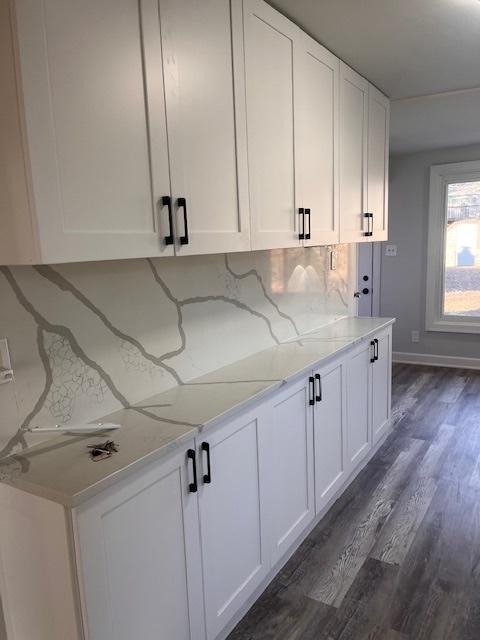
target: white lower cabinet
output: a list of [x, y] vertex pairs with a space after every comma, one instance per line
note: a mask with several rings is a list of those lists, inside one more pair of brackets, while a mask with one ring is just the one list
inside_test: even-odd
[[[0, 533], [0, 562], [8, 579], [2, 583], [2, 596], [7, 605], [9, 640], [31, 640], [33, 628], [38, 640], [188, 640], [221, 640], [278, 567], [294, 549], [374, 452], [387, 432], [390, 424], [391, 331], [389, 327], [287, 384], [253, 406], [201, 433], [166, 457], [129, 475], [66, 514], [62, 506], [0, 483]], [[26, 556], [24, 548], [41, 549]], [[75, 562], [69, 555], [69, 548], [75, 548]], [[21, 607], [8, 605], [21, 601]]]
[[370, 426], [371, 420], [371, 363], [373, 356], [372, 345], [368, 341], [356, 348], [350, 353], [346, 361], [347, 393], [346, 404], [347, 408], [346, 417], [347, 429], [346, 448], [348, 468], [352, 469], [367, 455], [372, 445], [371, 430]]
[[157, 464], [99, 495], [75, 512], [77, 548], [88, 640], [130, 640], [137, 637], [147, 640], [211, 640], [224, 637], [229, 624], [241, 612], [275, 567], [301, 541], [316, 515], [321, 516], [388, 430], [390, 414], [391, 332], [389, 328], [278, 391], [256, 406], [200, 435], [171, 458]]
[[97, 496], [75, 511], [77, 558], [82, 584], [85, 636], [90, 640], [197, 640], [204, 639], [201, 561], [197, 494], [189, 491], [191, 470], [188, 466], [187, 450], [194, 447], [193, 441], [177, 454], [160, 463], [153, 464]]
[[308, 377], [304, 377], [300, 382], [290, 385], [284, 390], [277, 393], [271, 402], [268, 413], [268, 441], [269, 445], [268, 458], [268, 507], [270, 531], [270, 552], [273, 565], [280, 559], [313, 519], [314, 515], [313, 427], [313, 414], [311, 402], [313, 390]]
[[266, 522], [267, 507], [266, 500], [266, 462], [268, 453], [265, 440], [266, 430], [263, 421], [265, 411], [262, 405], [258, 411], [251, 411], [207, 434], [205, 440], [199, 440], [199, 455], [202, 459], [199, 494], [199, 507], [204, 579], [207, 638], [214, 638], [259, 586], [270, 568], [268, 553]]
[[344, 481], [346, 468], [345, 460], [346, 454], [345, 444], [346, 414], [346, 367], [344, 359], [333, 362], [316, 371], [314, 375], [315, 383], [314, 440], [315, 478], [315, 512], [320, 513]]
[[372, 365], [372, 432], [373, 446], [377, 443], [388, 429], [390, 424], [391, 408], [391, 369], [392, 365], [391, 342], [391, 332], [384, 332], [374, 339], [374, 361]]

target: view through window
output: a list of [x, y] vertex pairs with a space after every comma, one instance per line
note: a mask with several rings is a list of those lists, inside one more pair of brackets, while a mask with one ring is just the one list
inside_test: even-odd
[[468, 181], [447, 184], [447, 224], [444, 260], [444, 287], [443, 314], [451, 316], [469, 316], [480, 317], [480, 181]]

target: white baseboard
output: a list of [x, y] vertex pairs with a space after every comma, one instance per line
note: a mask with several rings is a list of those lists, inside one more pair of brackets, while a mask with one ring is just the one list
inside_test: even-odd
[[440, 355], [402, 352], [393, 352], [392, 357], [393, 362], [400, 363], [417, 364], [442, 367], [473, 369], [480, 369], [480, 358], [461, 357]]

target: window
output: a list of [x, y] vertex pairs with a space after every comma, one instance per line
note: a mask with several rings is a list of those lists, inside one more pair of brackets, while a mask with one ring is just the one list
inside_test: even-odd
[[428, 246], [426, 323], [427, 330], [480, 333], [480, 161], [431, 166], [430, 174], [430, 196]]

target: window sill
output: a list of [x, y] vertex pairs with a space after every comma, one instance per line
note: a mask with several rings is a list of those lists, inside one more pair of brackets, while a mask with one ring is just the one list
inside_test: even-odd
[[480, 318], [474, 318], [470, 321], [465, 316], [458, 316], [457, 319], [450, 318], [448, 319], [444, 317], [440, 319], [436, 319], [427, 323], [426, 331], [446, 332], [459, 333], [480, 334]]

